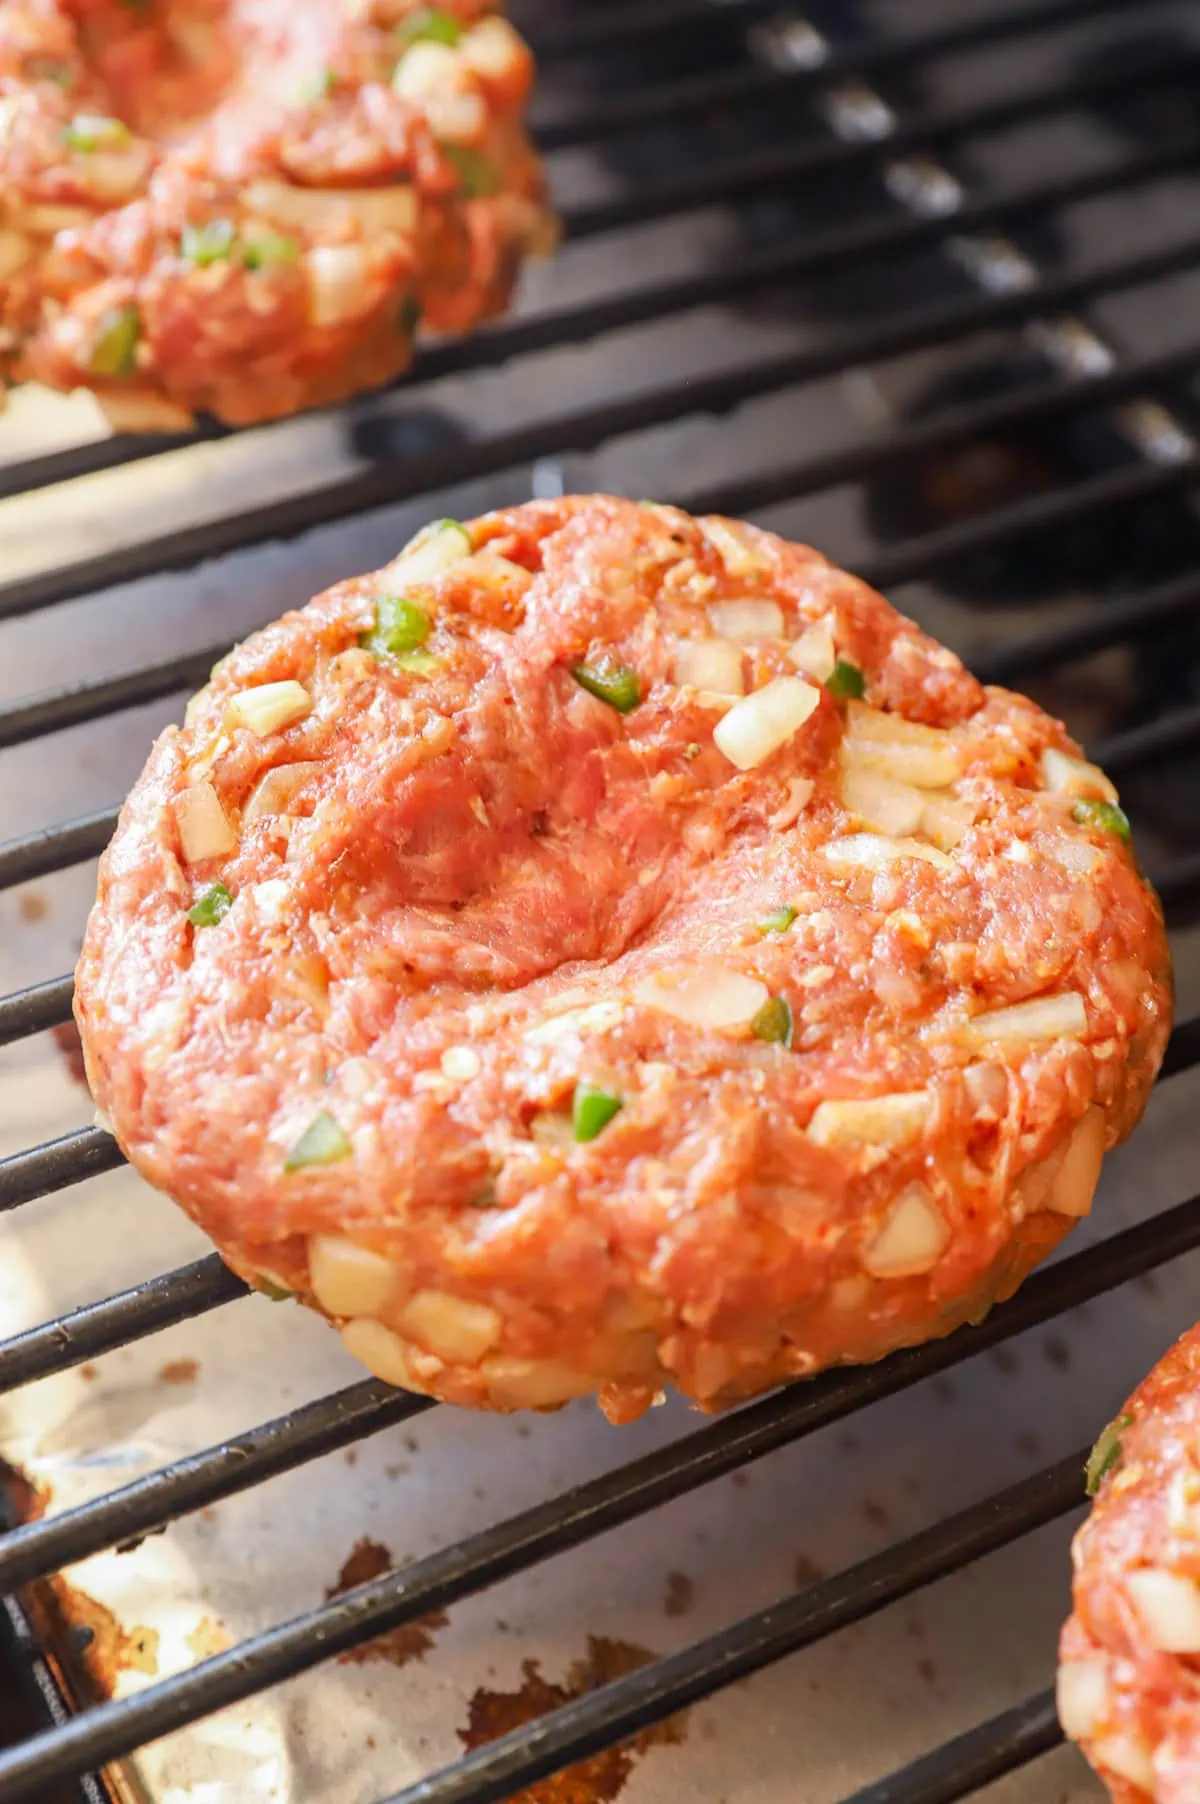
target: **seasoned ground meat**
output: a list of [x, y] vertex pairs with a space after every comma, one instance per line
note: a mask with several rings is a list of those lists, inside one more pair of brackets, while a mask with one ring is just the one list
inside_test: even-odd
[[491, 0], [445, 0], [435, 9], [404, 0], [4, 0], [0, 7], [0, 376], [93, 390], [117, 426], [183, 427], [197, 410], [240, 425], [341, 398], [390, 379], [407, 365], [417, 324], [460, 333], [505, 307], [523, 254], [548, 240], [540, 174], [520, 120], [534, 71], [530, 53]]
[[1161, 911], [1136, 868], [1113, 788], [1036, 706], [974, 678], [864, 585], [806, 549], [737, 523], [596, 496], [525, 505], [469, 524], [437, 523], [376, 575], [342, 583], [234, 650], [154, 750], [105, 857], [78, 973], [76, 1008], [95, 1096], [133, 1163], [203, 1225], [239, 1272], [294, 1292], [339, 1322], [346, 1345], [384, 1378], [470, 1406], [549, 1406], [593, 1390], [614, 1420], [636, 1416], [668, 1381], [710, 1408], [780, 1381], [945, 1333], [1007, 1294], [1088, 1209], [1103, 1153], [1138, 1120], [1169, 1030], [1169, 980]]
[[1060, 1651], [1059, 1714], [1066, 1734], [1078, 1742], [1118, 1804], [1193, 1804], [1200, 1798], [1200, 1327], [1184, 1335], [1137, 1390], [1096, 1444], [1089, 1471], [1097, 1502], [1074, 1541], [1074, 1611], [1063, 1632]]

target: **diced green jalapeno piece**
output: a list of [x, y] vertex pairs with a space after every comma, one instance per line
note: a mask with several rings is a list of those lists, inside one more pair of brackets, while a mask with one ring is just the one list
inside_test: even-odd
[[395, 38], [404, 49], [419, 41], [429, 41], [444, 44], [452, 47], [457, 45], [463, 34], [463, 27], [459, 20], [448, 12], [430, 7], [418, 7], [395, 27]]
[[89, 367], [93, 374], [108, 376], [122, 376], [131, 373], [134, 367], [135, 352], [140, 336], [140, 320], [136, 309], [131, 305], [111, 309], [103, 316], [89, 361]]
[[429, 676], [442, 667], [442, 659], [426, 651], [418, 649], [399, 653], [393, 660], [397, 668], [419, 676]]
[[1104, 1478], [1120, 1461], [1123, 1436], [1135, 1419], [1131, 1414], [1122, 1414], [1109, 1423], [1101, 1433], [1091, 1451], [1086, 1467], [1086, 1486], [1088, 1497], [1094, 1496]]
[[300, 243], [291, 235], [263, 230], [244, 240], [242, 250], [242, 262], [247, 269], [254, 271], [297, 264], [300, 254]]
[[860, 699], [865, 695], [865, 680], [862, 672], [857, 666], [848, 660], [838, 659], [825, 685], [830, 695], [839, 700]]
[[446, 159], [452, 163], [459, 177], [460, 186], [469, 198], [480, 198], [493, 195], [498, 192], [501, 184], [498, 170], [491, 160], [471, 147], [443, 143], [440, 148]]
[[375, 627], [361, 637], [360, 643], [377, 656], [386, 655], [395, 656], [417, 650], [428, 638], [431, 628], [429, 616], [421, 606], [405, 597], [384, 596], [379, 600]]
[[772, 934], [781, 934], [787, 931], [796, 918], [796, 909], [787, 903], [773, 910], [756, 924], [756, 931], [762, 937]]
[[351, 1146], [340, 1126], [328, 1111], [321, 1110], [313, 1119], [284, 1159], [284, 1172], [291, 1172], [308, 1167], [332, 1164], [350, 1156]]
[[232, 221], [225, 219], [215, 219], [200, 225], [185, 225], [181, 234], [181, 254], [185, 260], [198, 267], [206, 267], [229, 257], [236, 242], [236, 228]]
[[750, 1022], [750, 1028], [753, 1035], [764, 1042], [781, 1044], [786, 1047], [791, 1047], [793, 1032], [793, 1018], [790, 1006], [784, 997], [776, 996], [769, 999], [760, 1009]]
[[1131, 839], [1131, 826], [1128, 818], [1122, 809], [1113, 803], [1097, 799], [1080, 799], [1073, 804], [1071, 812], [1072, 818], [1076, 823], [1089, 826], [1101, 831], [1112, 833], [1127, 841]]
[[627, 666], [621, 666], [609, 661], [602, 661], [592, 664], [581, 663], [572, 668], [572, 675], [583, 688], [622, 714], [629, 712], [637, 706], [641, 699], [640, 683], [636, 672]]
[[623, 1099], [620, 1095], [581, 1079], [575, 1089], [572, 1108], [572, 1124], [574, 1139], [578, 1144], [593, 1141], [623, 1107]]
[[219, 924], [229, 912], [233, 905], [233, 898], [227, 887], [218, 881], [205, 891], [187, 912], [186, 919], [195, 927], [210, 927]]
[[128, 127], [118, 118], [94, 114], [82, 113], [76, 115], [63, 130], [64, 141], [69, 149], [83, 153], [116, 147], [128, 141], [130, 134]]
[[251, 1281], [251, 1289], [273, 1303], [293, 1299], [296, 1293], [261, 1277], [257, 1277]]

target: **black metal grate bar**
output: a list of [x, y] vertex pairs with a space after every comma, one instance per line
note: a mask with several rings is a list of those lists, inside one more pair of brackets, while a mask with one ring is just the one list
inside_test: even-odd
[[[0, 1652], [19, 1659], [29, 1678], [29, 1689], [36, 1699], [42, 1718], [54, 1727], [69, 1720], [69, 1709], [49, 1662], [40, 1650], [33, 1625], [22, 1602], [14, 1597], [0, 1595]], [[93, 1774], [82, 1774], [70, 1791], [70, 1804], [114, 1804], [110, 1793]], [[68, 1804], [67, 1794], [58, 1794], [56, 1804]]]
[[[1200, 152], [1200, 138], [1189, 136], [1133, 154], [1119, 165], [1041, 181], [965, 204], [950, 215], [894, 215], [789, 241], [771, 251], [741, 258], [736, 264], [509, 320], [466, 339], [451, 339], [422, 352], [413, 368], [392, 386], [400, 390], [570, 344], [607, 332], [664, 318], [687, 309], [726, 302], [779, 281], [815, 276], [945, 239], [949, 234], [1013, 224], [1022, 218], [1123, 190], [1190, 166]], [[0, 497], [140, 460], [190, 443], [226, 436], [226, 429], [212, 423], [197, 433], [165, 439], [141, 435], [117, 436], [47, 454], [0, 472]]]
[[0, 889], [14, 886], [98, 856], [104, 849], [115, 831], [118, 810], [114, 808], [82, 817], [0, 844]]
[[1088, 654], [1157, 629], [1178, 616], [1192, 614], [1200, 603], [1200, 572], [1190, 572], [1129, 596], [1107, 599], [1085, 614], [987, 650], [968, 662], [981, 680], [990, 683], [1009, 683], [1036, 671]]
[[1035, 4], [1003, 14], [962, 20], [925, 32], [840, 46], [830, 45], [826, 54], [811, 66], [788, 68], [752, 63], [715, 73], [678, 79], [666, 86], [640, 89], [568, 110], [558, 117], [534, 111], [535, 137], [543, 151], [572, 147], [641, 127], [686, 118], [712, 109], [758, 104], [786, 93], [795, 95], [836, 82], [896, 72], [919, 63], [1021, 37], [1038, 35], [1127, 6], [1127, 0], [1035, 0]]
[[855, 1793], [843, 1804], [953, 1804], [991, 1782], [1051, 1751], [1064, 1740], [1057, 1720], [1053, 1693], [1047, 1691], [946, 1743], [904, 1769]]
[[493, 474], [558, 453], [591, 450], [602, 442], [690, 415], [731, 411], [748, 399], [936, 344], [960, 335], [1026, 322], [1048, 311], [1074, 307], [1111, 291], [1140, 286], [1195, 267], [1200, 260], [1200, 239], [1050, 278], [1019, 292], [966, 297], [913, 310], [848, 337], [735, 369], [667, 384], [641, 395], [580, 409], [559, 418], [428, 453], [408, 466], [381, 465], [282, 499], [263, 508], [181, 528], [151, 540], [102, 552], [0, 586], [0, 618], [21, 614], [107, 586], [173, 570], [274, 537], [293, 537], [318, 525], [479, 476]]
[[51, 1374], [63, 1371], [247, 1295], [248, 1287], [213, 1253], [182, 1268], [146, 1281], [94, 1304], [89, 1304], [0, 1343], [0, 1395]]
[[[918, 455], [943, 450], [983, 432], [1126, 399], [1167, 378], [1187, 375], [1200, 366], [1200, 345], [1148, 356], [1097, 376], [1057, 378], [984, 404], [956, 407], [871, 443], [809, 459], [770, 477], [754, 478], [689, 498], [700, 512], [721, 511], [734, 515], [835, 484], [866, 479]], [[83, 683], [0, 708], [0, 749], [164, 697], [206, 681], [213, 664], [230, 650], [231, 641], [227, 640], [96, 683]], [[1150, 592], [1122, 611], [1113, 607], [1110, 621], [1074, 621], [1045, 635], [1046, 647], [1055, 648], [1061, 638], [1064, 656], [1095, 648], [1131, 633], [1146, 621], [1179, 611], [1193, 599], [1199, 579], [1188, 576], [1172, 587], [1165, 603]], [[998, 657], [1028, 661], [1027, 640], [1002, 649]], [[999, 517], [1001, 533], [1007, 532], [1008, 514]], [[971, 524], [991, 530], [989, 522]], [[1041, 661], [1056, 655], [1050, 648]], [[1068, 492], [1078, 499], [1077, 486]]]
[[1134, 56], [1131, 65], [1102, 66], [1085, 79], [1073, 71], [998, 99], [932, 111], [898, 126], [884, 138], [819, 139], [811, 143], [690, 169], [685, 175], [643, 183], [612, 198], [562, 210], [565, 237], [575, 240], [650, 222], [682, 212], [762, 193], [801, 181], [824, 179], [913, 151], [931, 151], [956, 140], [993, 133], [1111, 95], [1173, 83], [1200, 59], [1200, 47], [1183, 51], [1176, 44], [1166, 56], [1158, 51], [1142, 60]]
[[[0, 1541], [0, 1590], [9, 1589], [107, 1548], [141, 1538], [179, 1516], [226, 1497], [426, 1408], [426, 1402], [369, 1381], [291, 1412], [244, 1435], [174, 1463], [96, 1501], [21, 1528]], [[738, 1413], [737, 1421], [758, 1431], [743, 1438], [742, 1465], [939, 1374], [1200, 1246], [1200, 1200], [1199, 1196], [1032, 1275], [1015, 1298], [999, 1306], [978, 1326], [906, 1351], [871, 1366], [829, 1372], [808, 1383], [782, 1390]], [[340, 1438], [344, 1411], [352, 1411], [356, 1427]], [[8, 1350], [0, 1344], [0, 1379]], [[721, 1435], [721, 1426], [703, 1432]]]
[[74, 1131], [31, 1149], [14, 1154], [0, 1161], [0, 1211], [12, 1209], [43, 1195], [119, 1167], [125, 1162], [116, 1141], [101, 1129], [93, 1127]]
[[0, 999], [0, 1046], [62, 1024], [70, 1018], [73, 992], [73, 977], [66, 975]]
[[[136, 1695], [87, 1711], [59, 1729], [0, 1753], [0, 1797], [15, 1804], [53, 1781], [91, 1770], [249, 1695], [307, 1670], [379, 1633], [389, 1632], [614, 1529], [780, 1445], [777, 1422], [762, 1436], [760, 1405], [550, 1500], [382, 1578], [369, 1582]], [[1081, 1501], [1084, 1452], [854, 1569], [634, 1676], [644, 1715], [626, 1724], [626, 1681], [590, 1694], [593, 1732], [609, 1742], [751, 1671], [1060, 1515]], [[513, 1753], [504, 1740], [458, 1766], [443, 1782], [452, 1785], [478, 1779], [477, 1758], [504, 1763]], [[503, 1775], [510, 1786], [573, 1759], [580, 1748], [555, 1742], [551, 1765]], [[518, 1738], [522, 1749], [543, 1745], [554, 1715]], [[444, 1800], [502, 1798], [503, 1790], [447, 1791]], [[763, 1640], [762, 1629], [781, 1610], [782, 1622]], [[753, 1452], [755, 1427], [766, 1443]]]
[[415, 1417], [433, 1406], [432, 1401], [370, 1379], [327, 1396], [137, 1480], [91, 1503], [16, 1529], [0, 1538], [0, 1591], [9, 1591], [103, 1549], [129, 1546], [183, 1515], [238, 1494], [308, 1461], [317, 1459]]
[[616, 1742], [906, 1597], [1055, 1520], [1082, 1502], [1083, 1451], [891, 1548], [686, 1648], [556, 1709], [530, 1727], [514, 1731], [387, 1800], [385, 1804], [501, 1804], [513, 1791]]

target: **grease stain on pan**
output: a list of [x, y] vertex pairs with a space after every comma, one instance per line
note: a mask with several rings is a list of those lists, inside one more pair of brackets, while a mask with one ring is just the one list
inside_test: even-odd
[[[545, 1679], [538, 1661], [530, 1658], [523, 1663], [523, 1682], [517, 1691], [477, 1690], [471, 1700], [467, 1728], [459, 1730], [459, 1738], [468, 1753], [607, 1683], [641, 1668], [656, 1657], [654, 1652], [624, 1641], [588, 1636], [586, 1655], [571, 1665], [562, 1684]], [[686, 1715], [682, 1713], [644, 1730], [625, 1743], [602, 1752], [513, 1795], [508, 1804], [613, 1804], [639, 1760], [654, 1746], [679, 1745], [686, 1737]]]
[[[338, 1656], [339, 1663], [352, 1665], [384, 1660], [400, 1668], [425, 1657], [435, 1645], [434, 1632], [447, 1626], [448, 1618], [444, 1611], [435, 1611], [411, 1623], [404, 1624], [362, 1645], [347, 1650]], [[391, 1551], [383, 1544], [364, 1537], [355, 1543], [334, 1584], [325, 1593], [329, 1600], [391, 1571], [395, 1564]]]

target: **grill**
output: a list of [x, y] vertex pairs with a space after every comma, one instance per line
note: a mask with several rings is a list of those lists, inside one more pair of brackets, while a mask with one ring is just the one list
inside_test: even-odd
[[[70, 975], [35, 981], [43, 880], [78, 914], [138, 749], [240, 633], [348, 570], [370, 567], [427, 516], [596, 486], [750, 517], [816, 543], [882, 587], [989, 679], [1018, 682], [1065, 716], [1120, 783], [1174, 930], [1182, 1003], [1165, 1070], [1173, 1096], [1200, 1062], [1197, 779], [1200, 754], [1200, 420], [1194, 328], [1200, 37], [1191, 9], [1096, 0], [1027, 0], [964, 10], [919, 0], [903, 10], [845, 0], [792, 8], [772, 0], [528, 0], [516, 11], [543, 59], [537, 125], [566, 218], [566, 247], [512, 317], [469, 342], [432, 345], [397, 387], [345, 410], [232, 436], [212, 427], [178, 440], [100, 437], [80, 410], [21, 397], [0, 435], [0, 620], [10, 681], [0, 692], [0, 747], [6, 748], [0, 970], [22, 986], [0, 999], [0, 1046], [61, 1030], [70, 1017]], [[392, 1793], [389, 1804], [485, 1804], [638, 1735], [776, 1662], [838, 1636], [1078, 1510], [1086, 1440], [1189, 1314], [1185, 1289], [1145, 1290], [1200, 1244], [1200, 1198], [1187, 1198], [1187, 1113], [1166, 1104], [1176, 1154], [1135, 1164], [1126, 1227], [1109, 1206], [1010, 1302], [950, 1340], [784, 1390], [707, 1425], [602, 1440], [607, 1469], [567, 1485], [113, 1701], [86, 1694], [75, 1659], [95, 1632], [47, 1609], [49, 1575], [163, 1529], [443, 1411], [372, 1381], [325, 1393], [40, 1516], [14, 1476], [0, 1549], [0, 1690], [25, 1699], [19, 1723], [1, 1726], [0, 1797], [104, 1802], [138, 1796], [137, 1749], [552, 1560], [562, 1585], [590, 1542], [626, 1524], [659, 1522], [689, 1496], [813, 1435], [893, 1439], [888, 1399], [950, 1395], [991, 1359], [1012, 1377], [1010, 1343], [1124, 1286], [1103, 1319], [1126, 1324], [1128, 1345], [1087, 1379], [1058, 1459], [1028, 1434], [1018, 1477], [781, 1595], [576, 1694]], [[94, 1300], [102, 1250], [69, 1246], [70, 1305], [0, 1342], [0, 1444], [17, 1445], [23, 1389], [173, 1330], [176, 1349], [218, 1309], [265, 1310], [215, 1256], [203, 1256]], [[1058, 1743], [1045, 1642], [1002, 1707], [930, 1749], [910, 1725], [874, 1746], [849, 1798], [833, 1760], [758, 1796], [873, 1804], [949, 1804], [1038, 1761]], [[51, 1195], [119, 1168], [115, 1143], [96, 1127], [78, 1126], [0, 1160], [0, 1209], [33, 1219]], [[1012, 1378], [1030, 1422], [1056, 1407], [1025, 1365]], [[1062, 1796], [1033, 1764], [994, 1798]], [[488, 1428], [501, 1462], [521, 1444], [508, 1422]]]

